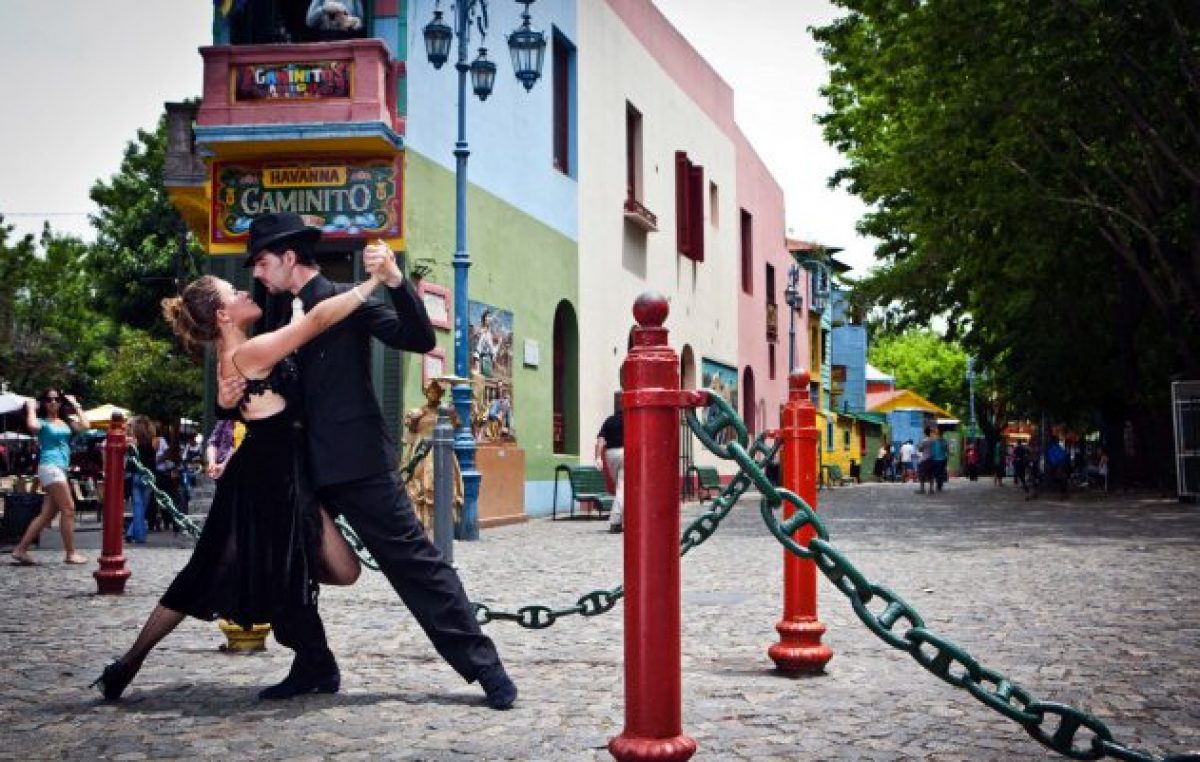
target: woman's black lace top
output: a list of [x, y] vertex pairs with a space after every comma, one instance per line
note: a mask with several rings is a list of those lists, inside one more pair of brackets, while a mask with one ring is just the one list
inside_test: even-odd
[[269, 390], [281, 395], [291, 403], [291, 393], [298, 378], [298, 369], [293, 357], [289, 356], [276, 363], [266, 378], [258, 379], [247, 379], [242, 398], [241, 404], [248, 404], [252, 396], [260, 395]]

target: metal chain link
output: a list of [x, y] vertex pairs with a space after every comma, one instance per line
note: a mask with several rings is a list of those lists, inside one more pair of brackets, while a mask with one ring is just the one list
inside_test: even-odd
[[[379, 571], [379, 565], [356, 532], [340, 514], [333, 522], [351, 549], [356, 555], [363, 566], [374, 571]], [[431, 452], [431, 444], [429, 440], [423, 439], [417, 445], [411, 458], [399, 469], [398, 474], [401, 484], [406, 485], [413, 477], [416, 468], [420, 461]]]
[[126, 456], [126, 466], [135, 472], [135, 478], [141, 477], [145, 479], [144, 483], [149, 486], [159, 507], [165, 512], [177, 529], [193, 538], [198, 538], [201, 529], [185, 514], [178, 509], [169, 495], [157, 486], [155, 474], [151, 471], [138, 459], [134, 450], [128, 450]]
[[[772, 485], [754, 458], [745, 450], [745, 427], [730, 404], [709, 390], [708, 395], [709, 415], [703, 424], [690, 412], [687, 421], [697, 436], [716, 456], [737, 462], [742, 472], [737, 476], [758, 487], [763, 496], [761, 514], [771, 533], [789, 552], [811, 561], [848, 600], [862, 623], [887, 644], [912, 656], [922, 667], [948, 684], [960, 688], [1002, 715], [1020, 724], [1031, 737], [1059, 754], [1076, 760], [1096, 760], [1108, 756], [1134, 762], [1192, 762], [1200, 759], [1200, 754], [1184, 754], [1161, 757], [1129, 748], [1116, 742], [1105, 722], [1070, 705], [1035, 700], [1034, 696], [1002, 673], [984, 666], [964, 648], [928, 629], [919, 613], [896, 593], [872, 582], [843, 554], [834, 547], [816, 512], [800, 496]], [[804, 547], [791, 536], [806, 525], [816, 534]], [[787, 521], [776, 515], [776, 510], [786, 502], [797, 510]], [[719, 443], [716, 432], [730, 427], [737, 433], [732, 441]], [[903, 620], [905, 629], [898, 635], [894, 626]], [[1076, 738], [1085, 731], [1082, 741]]]
[[[624, 596], [623, 585], [618, 585], [608, 590], [595, 590], [579, 598], [574, 606], [558, 609], [538, 604], [527, 605], [514, 612], [495, 610], [483, 604], [472, 603], [478, 621], [481, 625], [496, 621], [512, 622], [528, 629], [543, 629], [554, 624], [563, 617], [577, 614], [588, 617], [606, 613]], [[712, 536], [723, 520], [753, 482], [743, 473], [739, 473], [713, 501], [713, 507], [693, 521], [682, 531], [680, 539], [680, 556], [684, 556]], [[769, 437], [764, 434], [756, 438], [749, 451], [739, 447], [744, 458], [756, 466], [773, 462], [780, 448], [780, 442], [768, 443]], [[714, 431], [733, 425], [739, 437], [749, 439], [745, 429], [738, 420], [724, 420]], [[695, 417], [691, 410], [687, 415]], [[719, 423], [713, 418], [712, 425]]]

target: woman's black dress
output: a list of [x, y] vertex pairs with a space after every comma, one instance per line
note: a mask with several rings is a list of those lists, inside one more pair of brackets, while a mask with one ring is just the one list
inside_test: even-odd
[[221, 616], [245, 627], [272, 621], [283, 609], [316, 604], [317, 589], [316, 579], [321, 523], [315, 496], [305, 480], [303, 431], [297, 424], [298, 405], [292, 403], [296, 375], [294, 363], [287, 359], [276, 366], [267, 380], [247, 382], [247, 397], [269, 387], [290, 401], [284, 411], [264, 419], [245, 421], [247, 432], [219, 479], [208, 516], [192, 556], [160, 600], [163, 606], [206, 621]]

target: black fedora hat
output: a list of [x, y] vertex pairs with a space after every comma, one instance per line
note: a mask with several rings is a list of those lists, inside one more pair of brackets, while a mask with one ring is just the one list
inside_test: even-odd
[[257, 254], [264, 249], [278, 249], [282, 243], [295, 242], [310, 245], [320, 239], [321, 231], [317, 228], [306, 225], [302, 217], [294, 213], [284, 212], [261, 215], [252, 221], [249, 231], [249, 243], [243, 267], [251, 267]]

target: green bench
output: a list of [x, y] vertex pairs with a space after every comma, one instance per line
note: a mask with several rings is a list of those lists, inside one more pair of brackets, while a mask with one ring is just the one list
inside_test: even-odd
[[825, 483], [829, 486], [842, 486], [853, 483], [853, 480], [845, 476], [840, 467], [840, 466], [831, 464], [823, 467], [825, 472]]
[[706, 499], [710, 499], [714, 493], [718, 493], [723, 489], [718, 472], [715, 467], [694, 465], [688, 468], [688, 475], [694, 476], [699, 500], [703, 504]]
[[605, 518], [612, 507], [614, 496], [608, 492], [604, 474], [595, 466], [584, 466], [560, 465], [555, 468], [554, 491], [552, 510], [552, 520], [557, 520], [558, 494], [560, 474], [566, 473], [569, 490], [570, 518], [574, 518], [577, 505], [583, 510], [583, 517]]

